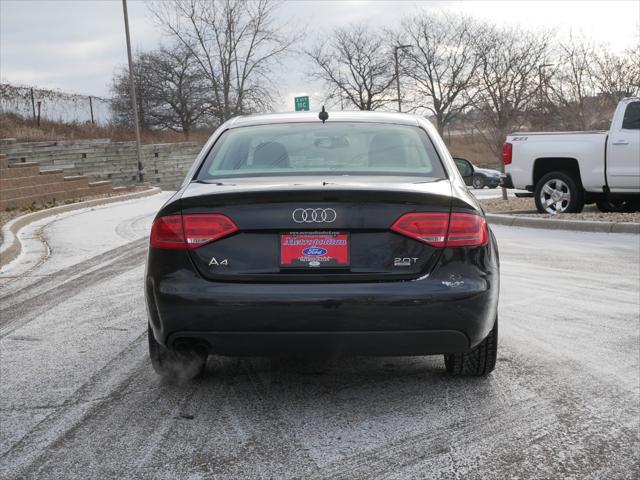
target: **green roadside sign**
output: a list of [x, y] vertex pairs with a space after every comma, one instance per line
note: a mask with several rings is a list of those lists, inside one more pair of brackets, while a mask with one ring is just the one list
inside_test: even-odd
[[294, 99], [295, 111], [308, 111], [310, 110], [309, 103], [309, 97], [307, 96], [303, 96], [301, 97], [295, 97]]

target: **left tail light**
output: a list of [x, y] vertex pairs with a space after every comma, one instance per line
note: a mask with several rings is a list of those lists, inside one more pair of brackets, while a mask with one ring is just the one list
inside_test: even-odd
[[408, 213], [401, 217], [392, 225], [391, 230], [406, 236], [435, 247], [451, 247], [480, 246], [486, 244], [488, 240], [488, 231], [485, 218], [479, 215], [453, 212], [452, 214], [431, 212]]
[[506, 142], [503, 144], [502, 157], [503, 163], [504, 165], [508, 165], [512, 163], [513, 147], [514, 146], [510, 143]]
[[155, 218], [151, 230], [150, 243], [151, 247], [163, 249], [194, 249], [229, 235], [237, 231], [238, 227], [226, 215], [216, 214], [189, 214], [185, 215], [173, 215]]

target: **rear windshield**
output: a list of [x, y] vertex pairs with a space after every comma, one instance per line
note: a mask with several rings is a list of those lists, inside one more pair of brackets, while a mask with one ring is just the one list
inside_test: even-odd
[[426, 176], [440, 179], [446, 177], [442, 164], [426, 132], [418, 127], [397, 125], [369, 123], [340, 123], [318, 124], [298, 123], [243, 127], [226, 131], [208, 154], [197, 176], [198, 180], [245, 176], [284, 175], [308, 175], [329, 174]]

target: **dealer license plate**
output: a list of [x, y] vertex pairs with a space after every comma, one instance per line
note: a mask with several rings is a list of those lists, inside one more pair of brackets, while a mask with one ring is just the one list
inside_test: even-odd
[[337, 232], [289, 232], [280, 234], [281, 247], [280, 266], [284, 268], [343, 268], [349, 266], [349, 234]]

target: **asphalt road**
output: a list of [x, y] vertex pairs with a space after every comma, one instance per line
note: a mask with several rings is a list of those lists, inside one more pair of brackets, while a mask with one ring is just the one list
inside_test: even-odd
[[[163, 200], [159, 197], [62, 216], [39, 224], [24, 234], [33, 257], [26, 267], [0, 271], [0, 477], [61, 479], [114, 478], [343, 478], [347, 479], [454, 478], [541, 478], [610, 479], [637, 478], [639, 470], [640, 388], [640, 237], [494, 227], [500, 245], [502, 264], [499, 355], [496, 372], [484, 379], [446, 377], [442, 357], [350, 358], [335, 360], [288, 360], [210, 358], [205, 378], [182, 384], [164, 383], [154, 374], [147, 358], [146, 319], [141, 286], [149, 220]], [[45, 238], [47, 245], [38, 261], [37, 238]]]

